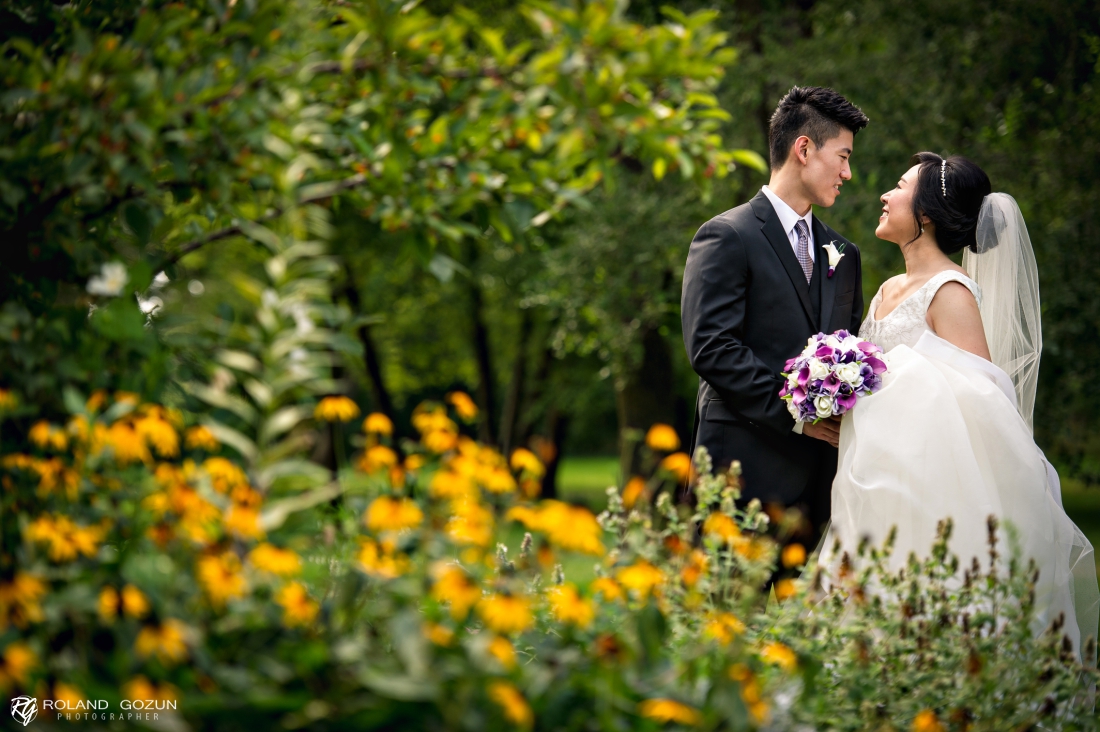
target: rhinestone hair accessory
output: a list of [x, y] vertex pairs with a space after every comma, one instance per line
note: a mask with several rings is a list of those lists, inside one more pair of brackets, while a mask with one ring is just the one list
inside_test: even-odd
[[945, 199], [946, 198], [945, 173], [946, 159], [941, 159], [941, 191]]

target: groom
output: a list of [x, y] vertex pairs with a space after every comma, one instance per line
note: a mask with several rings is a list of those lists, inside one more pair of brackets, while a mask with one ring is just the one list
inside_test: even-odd
[[[769, 125], [770, 182], [748, 202], [716, 216], [700, 227], [691, 244], [683, 277], [682, 324], [688, 359], [700, 377], [692, 450], [705, 445], [719, 470], [740, 459], [743, 472], [742, 498], [800, 508], [814, 528], [814, 542], [829, 519], [831, 484], [836, 471], [840, 420], [826, 420], [815, 425], [796, 423], [779, 397], [785, 361], [802, 351], [810, 335], [842, 329], [858, 332], [863, 309], [859, 249], [812, 215], [812, 205], [832, 207], [844, 182], [852, 177], [849, 165], [856, 133], [868, 124], [867, 116], [832, 88], [793, 87], [780, 102]], [[831, 243], [844, 254], [831, 272], [826, 246]]]

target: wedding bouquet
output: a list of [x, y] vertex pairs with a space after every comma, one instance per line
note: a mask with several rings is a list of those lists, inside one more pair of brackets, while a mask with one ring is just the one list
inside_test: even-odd
[[842, 415], [854, 407], [859, 397], [873, 392], [881, 387], [881, 374], [888, 370], [881, 349], [873, 343], [864, 341], [844, 330], [839, 330], [832, 334], [819, 333], [809, 339], [802, 353], [786, 362], [784, 376], [786, 381], [780, 393], [793, 417], [800, 422], [816, 422], [834, 415]]

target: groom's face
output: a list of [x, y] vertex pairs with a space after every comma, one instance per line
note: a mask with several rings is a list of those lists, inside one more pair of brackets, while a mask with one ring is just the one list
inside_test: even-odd
[[844, 182], [851, 179], [851, 171], [849, 161], [854, 146], [854, 133], [842, 127], [839, 135], [827, 141], [819, 148], [811, 142], [805, 148], [805, 164], [802, 171], [803, 184], [813, 203], [819, 206], [831, 207], [840, 193], [840, 189]]

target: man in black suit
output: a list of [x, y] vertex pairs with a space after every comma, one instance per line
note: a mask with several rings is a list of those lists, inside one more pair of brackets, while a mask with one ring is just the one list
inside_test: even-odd
[[[682, 321], [685, 345], [691, 365], [700, 378], [692, 449], [705, 445], [719, 470], [735, 459], [742, 463], [743, 498], [801, 508], [819, 536], [829, 517], [831, 484], [836, 471], [839, 418], [811, 424], [796, 423], [779, 395], [785, 362], [800, 352], [812, 334], [846, 329], [858, 333], [863, 307], [860, 256], [857, 247], [812, 215], [812, 205], [831, 207], [851, 173], [849, 165], [855, 135], [869, 120], [859, 109], [830, 88], [793, 87], [779, 103], [769, 127], [770, 182], [750, 201], [714, 217], [699, 229], [691, 244], [683, 278]], [[829, 273], [829, 243], [844, 255]]]

